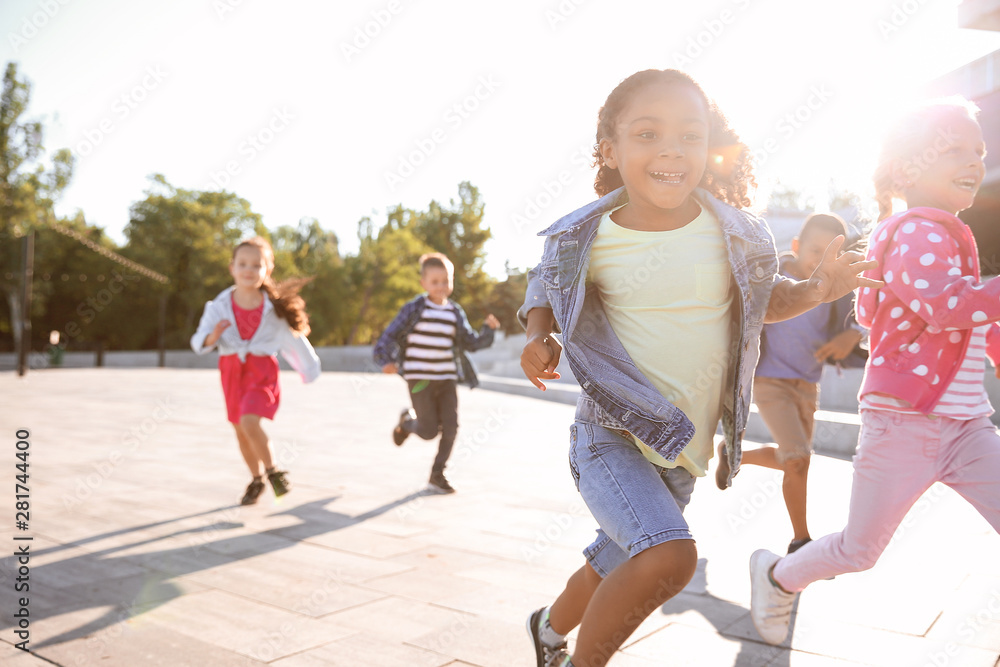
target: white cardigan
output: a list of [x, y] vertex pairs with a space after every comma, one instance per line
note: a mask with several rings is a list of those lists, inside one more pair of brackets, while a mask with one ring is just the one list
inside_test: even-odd
[[[233, 308], [232, 293], [235, 287], [229, 287], [211, 301], [207, 302], [197, 330], [191, 339], [191, 347], [198, 354], [205, 354], [218, 347], [220, 356], [235, 354], [244, 362], [248, 353], [259, 356], [273, 356], [280, 352], [282, 356], [307, 384], [319, 378], [321, 368], [319, 359], [307, 338], [292, 331], [287, 322], [276, 314], [271, 300], [265, 295], [261, 322], [253, 336], [247, 340], [241, 339], [239, 333]], [[215, 345], [205, 347], [203, 342], [221, 320], [228, 320], [232, 325], [224, 330]]]

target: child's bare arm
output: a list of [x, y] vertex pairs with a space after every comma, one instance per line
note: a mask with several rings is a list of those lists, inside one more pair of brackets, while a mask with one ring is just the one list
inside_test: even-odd
[[774, 285], [764, 320], [769, 323], [787, 320], [811, 309], [820, 303], [833, 301], [860, 287], [881, 287], [885, 285], [882, 281], [869, 278], [859, 275], [864, 271], [876, 268], [878, 264], [874, 261], [865, 261], [864, 256], [859, 253], [851, 251], [837, 255], [845, 239], [843, 235], [839, 235], [828, 245], [821, 263], [807, 280], [802, 281], [782, 280]]
[[829, 358], [835, 361], [841, 360], [847, 357], [858, 343], [862, 340], [864, 334], [852, 328], [842, 331], [824, 344], [816, 351], [815, 356], [817, 360], [823, 361]]
[[220, 320], [215, 326], [212, 332], [204, 339], [203, 347], [211, 347], [217, 342], [224, 330], [228, 328], [231, 324], [228, 320]]
[[555, 321], [551, 308], [532, 308], [527, 315], [527, 341], [521, 356], [521, 367], [527, 377], [535, 386], [544, 391], [546, 386], [540, 380], [552, 380], [557, 379], [561, 376], [555, 369], [559, 362], [561, 351], [561, 347], [552, 334], [555, 329]]

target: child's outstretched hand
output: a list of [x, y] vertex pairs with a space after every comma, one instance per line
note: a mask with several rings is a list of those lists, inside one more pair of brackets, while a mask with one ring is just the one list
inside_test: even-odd
[[220, 320], [215, 326], [213, 330], [206, 338], [203, 344], [204, 347], [210, 347], [216, 343], [226, 329], [231, 326], [231, 322], [227, 320]]
[[859, 287], [870, 287], [879, 288], [884, 286], [884, 282], [861, 276], [861, 272], [878, 267], [877, 261], [866, 261], [861, 253], [850, 251], [838, 254], [845, 241], [844, 235], [838, 235], [828, 246], [820, 263], [808, 280], [809, 293], [815, 301], [831, 302], [853, 291]]
[[499, 320], [492, 314], [488, 314], [484, 321], [485, 324], [492, 329], [497, 329], [500, 325]]
[[815, 358], [819, 361], [824, 361], [829, 358], [835, 361], [841, 360], [847, 357], [862, 338], [862, 334], [854, 329], [848, 329], [839, 333], [820, 347], [815, 353]]
[[559, 373], [555, 370], [561, 355], [561, 344], [550, 334], [530, 336], [522, 352], [521, 359], [521, 367], [528, 379], [540, 390], [545, 391], [546, 387], [540, 380], [552, 380], [561, 378]]

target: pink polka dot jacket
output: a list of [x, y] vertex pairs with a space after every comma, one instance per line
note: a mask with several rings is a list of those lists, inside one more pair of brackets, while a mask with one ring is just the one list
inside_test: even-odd
[[1000, 278], [981, 282], [977, 247], [970, 229], [956, 216], [934, 208], [916, 207], [882, 221], [872, 232], [867, 257], [880, 265], [864, 275], [885, 281], [884, 288], [861, 288], [856, 304], [857, 321], [870, 329], [870, 355], [859, 396], [873, 392], [888, 394], [906, 401], [923, 414], [930, 413], [957, 372], [968, 346], [973, 328], [992, 321], [987, 334], [987, 357], [996, 365], [1000, 352]]

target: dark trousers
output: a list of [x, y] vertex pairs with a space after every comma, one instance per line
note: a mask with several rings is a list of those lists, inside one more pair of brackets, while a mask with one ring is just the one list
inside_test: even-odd
[[405, 422], [403, 428], [425, 440], [433, 439], [440, 433], [438, 451], [432, 466], [432, 473], [443, 473], [447, 461], [451, 454], [457, 433], [458, 425], [457, 382], [453, 380], [407, 380], [412, 404], [416, 419]]

